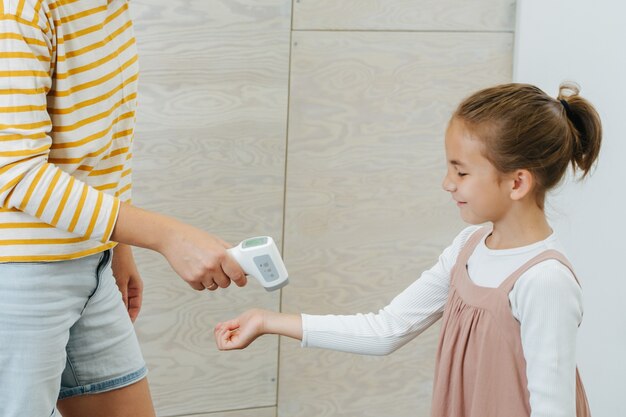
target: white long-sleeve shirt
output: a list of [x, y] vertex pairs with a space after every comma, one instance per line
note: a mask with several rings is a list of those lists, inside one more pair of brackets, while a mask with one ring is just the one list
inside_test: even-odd
[[[527, 365], [527, 375], [532, 417], [575, 417], [576, 334], [583, 315], [581, 289], [570, 270], [559, 261], [547, 260], [528, 269], [519, 279], [509, 294], [512, 314], [520, 322], [522, 346]], [[436, 264], [377, 313], [349, 315], [302, 315], [303, 331], [302, 347], [316, 347], [370, 355], [386, 355], [396, 350], [420, 334], [442, 316], [447, 298], [451, 271], [462, 248], [477, 226], [465, 228], [444, 251]], [[468, 261], [468, 271], [471, 278], [477, 285], [496, 288], [514, 271], [528, 260], [548, 249], [555, 249], [563, 253], [563, 249], [554, 233], [546, 239], [528, 246], [503, 250], [490, 250], [482, 240]]]

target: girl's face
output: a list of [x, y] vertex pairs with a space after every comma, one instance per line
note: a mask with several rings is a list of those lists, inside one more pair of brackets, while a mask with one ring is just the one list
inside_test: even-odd
[[511, 206], [509, 183], [483, 155], [484, 144], [479, 140], [471, 136], [461, 120], [453, 119], [447, 129], [445, 140], [445, 146], [447, 162], [447, 171], [442, 184], [444, 190], [449, 192], [459, 208], [462, 219], [466, 222], [472, 224], [480, 224], [486, 222], [497, 222], [503, 218]]

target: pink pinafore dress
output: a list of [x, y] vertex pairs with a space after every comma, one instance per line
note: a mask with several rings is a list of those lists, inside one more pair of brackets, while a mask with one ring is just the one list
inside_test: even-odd
[[[479, 242], [492, 230], [488, 227], [476, 230], [461, 251], [451, 274], [450, 290], [444, 312], [436, 364], [433, 394], [432, 417], [530, 417], [529, 391], [527, 387], [526, 364], [522, 348], [519, 322], [513, 316], [509, 302], [509, 293], [520, 276], [532, 266], [547, 259], [556, 259], [573, 271], [571, 266], [562, 254], [554, 250], [548, 250], [531, 259], [515, 271], [497, 288], [480, 287], [473, 283], [467, 272], [467, 261]], [[591, 417], [584, 389], [577, 370], [576, 375], [576, 403], [577, 417]]]

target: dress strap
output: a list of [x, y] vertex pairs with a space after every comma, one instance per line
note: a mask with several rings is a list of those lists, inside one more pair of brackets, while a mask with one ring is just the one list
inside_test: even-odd
[[[485, 238], [492, 230], [492, 226], [483, 226], [472, 233], [461, 249], [457, 258], [455, 265], [454, 270], [463, 269], [467, 269], [467, 262], [470, 257], [481, 240]], [[458, 274], [453, 274], [458, 276]]]
[[511, 291], [513, 287], [522, 274], [532, 267], [545, 260], [554, 259], [566, 266], [571, 272], [579, 286], [580, 283], [571, 264], [561, 252], [553, 249], [549, 249], [542, 252], [529, 260], [513, 272], [499, 287], [504, 290], [507, 294]]

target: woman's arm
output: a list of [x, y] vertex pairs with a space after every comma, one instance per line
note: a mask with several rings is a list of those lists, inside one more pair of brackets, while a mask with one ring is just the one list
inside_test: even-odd
[[226, 250], [230, 245], [217, 237], [167, 216], [141, 209], [125, 203], [121, 203], [118, 217], [111, 236], [111, 240], [122, 243], [154, 250], [162, 254], [168, 261], [174, 270], [194, 289], [203, 290], [212, 286], [213, 282], [222, 288], [228, 287], [232, 279], [238, 286], [246, 285], [246, 278], [241, 268], [234, 259], [227, 254]]
[[131, 246], [123, 244], [117, 244], [113, 250], [111, 267], [117, 285], [122, 295], [122, 299], [129, 314], [131, 321], [134, 322], [138, 316], [142, 306], [143, 294], [143, 281], [136, 266]]

